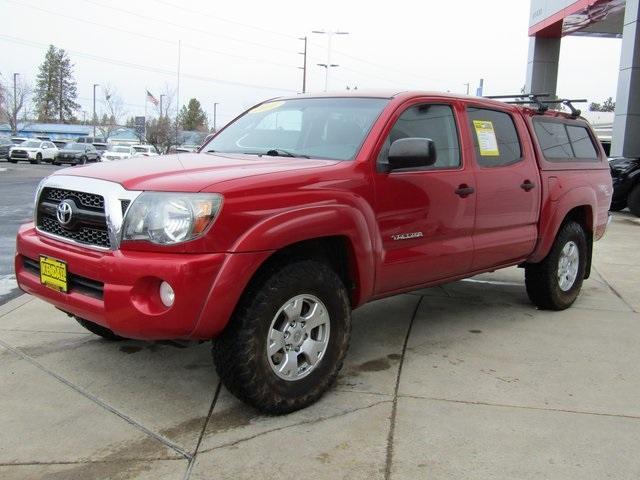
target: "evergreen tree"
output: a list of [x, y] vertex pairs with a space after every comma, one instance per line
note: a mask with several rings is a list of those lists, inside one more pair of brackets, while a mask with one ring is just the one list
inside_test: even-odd
[[44, 122], [49, 122], [54, 119], [57, 108], [57, 90], [55, 86], [58, 75], [55, 73], [60, 70], [57, 66], [58, 57], [54, 46], [51, 44], [45, 56], [44, 62], [40, 66], [36, 81], [35, 96], [35, 100], [36, 112], [38, 120]]
[[76, 81], [73, 77], [73, 71], [71, 61], [64, 49], [57, 49], [51, 44], [40, 67], [36, 82], [35, 97], [36, 113], [39, 121], [49, 122], [53, 121], [66, 122], [74, 121], [74, 112], [81, 107], [76, 103], [77, 93]]
[[206, 113], [202, 110], [200, 102], [195, 98], [191, 98], [188, 103], [188, 106], [183, 106], [178, 116], [178, 123], [183, 130], [194, 131], [208, 131], [208, 121]]

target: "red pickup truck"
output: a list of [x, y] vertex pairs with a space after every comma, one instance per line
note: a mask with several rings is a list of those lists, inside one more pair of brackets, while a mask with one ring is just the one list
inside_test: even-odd
[[270, 413], [288, 413], [316, 401], [337, 377], [349, 345], [351, 311], [369, 301], [510, 266], [523, 266], [528, 296], [538, 308], [560, 310], [572, 305], [591, 269], [592, 243], [604, 235], [613, 188], [606, 157], [588, 123], [578, 116], [481, 98], [422, 92], [382, 93], [357, 92], [280, 98], [264, 102], [240, 115], [197, 152], [62, 169], [42, 181], [36, 193], [34, 221], [19, 229], [15, 265], [19, 287], [75, 317], [87, 329], [105, 338], [213, 340], [213, 358], [220, 377], [231, 392], [257, 408]]

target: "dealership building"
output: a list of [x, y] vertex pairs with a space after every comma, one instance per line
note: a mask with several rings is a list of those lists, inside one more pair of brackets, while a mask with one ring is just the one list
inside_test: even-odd
[[[530, 37], [526, 83], [526, 92], [556, 94], [558, 69], [562, 36], [573, 35], [622, 38], [622, 44], [618, 78], [611, 150], [611, 156], [640, 157], [640, 0], [532, 0], [528, 33]], [[594, 68], [598, 60], [594, 59]]]

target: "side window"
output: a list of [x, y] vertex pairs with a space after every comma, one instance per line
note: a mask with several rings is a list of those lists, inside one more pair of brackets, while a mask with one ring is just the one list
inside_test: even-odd
[[506, 113], [482, 108], [470, 107], [467, 111], [476, 152], [476, 157], [480, 166], [485, 167], [496, 167], [514, 164], [522, 159], [522, 153], [521, 146], [512, 117]]
[[576, 158], [596, 160], [598, 156], [588, 131], [585, 127], [567, 125], [567, 130], [570, 141], [574, 151]]
[[536, 119], [534, 121], [534, 130], [544, 157], [549, 161], [554, 162], [572, 162], [584, 160], [597, 161], [598, 155], [588, 131], [585, 127], [577, 125], [570, 125], [557, 121], [547, 121]]
[[461, 166], [457, 128], [452, 108], [448, 105], [430, 104], [424, 104], [411, 107], [404, 111], [396, 122], [385, 142], [378, 157], [378, 164], [388, 164], [388, 154], [391, 144], [398, 139], [409, 138], [429, 138], [434, 142], [437, 158], [435, 164], [424, 169], [436, 169], [455, 168]]

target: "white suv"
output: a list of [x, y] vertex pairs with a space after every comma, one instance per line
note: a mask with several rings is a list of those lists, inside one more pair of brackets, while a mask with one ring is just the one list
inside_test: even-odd
[[57, 147], [52, 142], [33, 139], [35, 140], [28, 140], [18, 145], [11, 148], [9, 152], [9, 157], [8, 161], [12, 163], [16, 163], [21, 160], [28, 161], [33, 164], [38, 164], [43, 160], [53, 162], [58, 152]]

